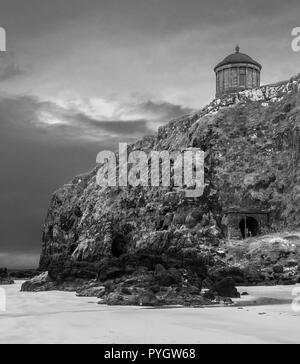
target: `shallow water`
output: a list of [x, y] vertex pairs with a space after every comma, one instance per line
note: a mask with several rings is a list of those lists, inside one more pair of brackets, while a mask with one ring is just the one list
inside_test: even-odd
[[[46, 292], [36, 293], [20, 292], [21, 281], [12, 286], [0, 287], [5, 289], [7, 298], [7, 312], [0, 312], [0, 343], [160, 343], [191, 343], [195, 344], [202, 343], [300, 343], [300, 312], [293, 312], [290, 303], [248, 307], [181, 308], [173, 309], [166, 308], [153, 310], [139, 307], [108, 307], [97, 304], [98, 298], [77, 298], [74, 293], [62, 292]], [[250, 295], [242, 298], [245, 304], [264, 296], [264, 302], [268, 303], [267, 299], [292, 299], [292, 287], [242, 287], [241, 292], [247, 291]]]

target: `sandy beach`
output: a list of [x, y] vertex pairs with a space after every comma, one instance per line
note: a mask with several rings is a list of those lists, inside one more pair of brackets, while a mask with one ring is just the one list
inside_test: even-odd
[[[98, 298], [77, 298], [74, 293], [60, 292], [26, 293], [20, 293], [21, 281], [14, 285], [5, 287], [7, 298], [7, 311], [0, 313], [0, 343], [103, 343], [115, 344], [120, 343], [160, 343], [164, 344], [189, 343], [195, 344], [210, 343], [300, 343], [300, 312], [294, 312], [291, 307], [293, 287], [247, 287], [240, 288], [241, 293], [245, 291], [250, 294], [237, 301], [240, 307], [179, 308], [167, 308], [161, 309], [133, 307], [108, 307], [97, 304]], [[259, 306], [247, 306], [256, 302]]]

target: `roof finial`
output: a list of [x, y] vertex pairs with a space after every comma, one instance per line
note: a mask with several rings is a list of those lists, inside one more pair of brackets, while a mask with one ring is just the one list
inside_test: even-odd
[[238, 53], [240, 52], [240, 48], [238, 44], [235, 49], [237, 54]]

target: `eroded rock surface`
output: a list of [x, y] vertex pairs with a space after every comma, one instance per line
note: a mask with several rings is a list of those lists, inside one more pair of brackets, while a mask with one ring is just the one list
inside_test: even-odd
[[198, 113], [180, 118], [159, 129], [158, 134], [144, 139], [131, 146], [129, 150], [142, 150], [148, 153], [152, 150], [184, 150], [188, 148], [200, 148], [206, 153], [205, 168], [206, 187], [201, 198], [191, 200], [186, 198], [184, 191], [174, 187], [164, 188], [101, 188], [95, 182], [99, 165], [91, 172], [74, 178], [72, 182], [58, 190], [52, 197], [44, 228], [43, 245], [39, 269], [48, 272], [48, 278], [24, 284], [24, 289], [65, 289], [67, 283], [76, 282], [72, 288], [79, 287], [78, 295], [96, 295], [106, 304], [200, 304], [204, 302], [215, 302], [221, 294], [235, 298], [236, 292], [233, 284], [290, 283], [299, 280], [299, 255], [297, 249], [284, 251], [285, 242], [278, 241], [278, 248], [274, 241], [269, 249], [268, 241], [260, 241], [256, 247], [253, 241], [250, 249], [241, 241], [233, 250], [227, 247], [226, 227], [224, 223], [224, 211], [230, 206], [245, 206], [269, 211], [269, 220], [267, 228], [272, 233], [289, 229], [297, 232], [300, 227], [300, 76], [289, 81], [225, 96], [214, 101]]

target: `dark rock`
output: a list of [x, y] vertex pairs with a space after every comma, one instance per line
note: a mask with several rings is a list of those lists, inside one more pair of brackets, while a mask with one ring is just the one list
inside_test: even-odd
[[285, 105], [283, 109], [285, 113], [289, 113], [293, 108], [294, 106], [290, 103], [289, 103]]
[[261, 273], [261, 269], [259, 267], [249, 264], [251, 265], [246, 266], [244, 270], [244, 278], [245, 282], [252, 284], [254, 283], [258, 283], [263, 281], [263, 277]]
[[284, 272], [284, 267], [281, 265], [277, 265], [273, 266], [273, 271], [278, 274], [280, 274]]
[[161, 286], [171, 286], [172, 284], [176, 284], [180, 282], [181, 280], [181, 276], [179, 272], [174, 269], [170, 269], [168, 272], [162, 265], [158, 264], [155, 269], [155, 277], [158, 282]]
[[126, 272], [124, 269], [116, 267], [110, 267], [105, 271], [101, 270], [101, 273], [99, 273], [98, 278], [99, 280], [104, 282], [104, 281], [117, 278], [118, 277], [120, 277], [126, 273]]
[[155, 294], [159, 293], [161, 291], [161, 287], [157, 284], [149, 287], [150, 291], [154, 293]]
[[235, 281], [231, 278], [225, 278], [219, 282], [215, 284], [213, 290], [219, 295], [223, 297], [234, 298], [239, 298], [240, 296], [236, 287], [235, 286]]
[[0, 268], [0, 278], [7, 278], [8, 276], [8, 272], [7, 268]]
[[134, 295], [128, 295], [130, 296], [119, 294], [121, 293], [115, 292], [114, 293], [110, 293], [105, 299], [104, 301], [107, 305], [114, 306], [131, 306], [131, 305], [135, 306], [139, 305], [139, 297]]
[[134, 293], [130, 291], [130, 294], [126, 294], [117, 289], [116, 291], [109, 294], [105, 297], [101, 303], [105, 303], [112, 306], [118, 305], [122, 306], [124, 305], [147, 306], [157, 306], [162, 304], [153, 293], [147, 290], [142, 289], [138, 290]]
[[15, 283], [13, 279], [9, 278], [3, 278], [1, 279], [0, 280], [0, 285], [11, 285]]
[[215, 295], [213, 291], [206, 291], [203, 295], [203, 297], [207, 299], [212, 301], [215, 300], [216, 296], [215, 298]]
[[224, 304], [228, 305], [232, 305], [233, 303], [233, 301], [229, 298], [223, 298], [223, 300]]
[[12, 278], [8, 275], [8, 271], [7, 268], [0, 268], [0, 285], [9, 285], [14, 284], [14, 282]]
[[130, 288], [125, 286], [124, 288], [124, 285], [121, 289], [121, 293], [125, 295], [128, 295], [129, 296], [133, 294], [133, 289]]
[[169, 268], [171, 269], [168, 269], [168, 273], [172, 278], [175, 284], [180, 285], [182, 282], [182, 276], [181, 272], [177, 269], [173, 268]]
[[9, 272], [9, 276], [12, 278], [19, 279], [30, 279], [39, 274], [40, 273], [35, 270], [14, 270]]
[[296, 260], [289, 260], [287, 261], [285, 266], [289, 268], [296, 267], [298, 266], [298, 261]]
[[106, 288], [103, 286], [99, 286], [99, 284], [97, 283], [91, 283], [85, 286], [84, 286], [77, 290], [76, 294], [80, 297], [93, 297], [102, 298], [104, 295], [106, 291]]
[[14, 280], [9, 277], [8, 278], [4, 278], [0, 279], [0, 285], [11, 285], [15, 283]]
[[188, 286], [187, 289], [188, 294], [193, 295], [200, 295], [201, 291], [202, 290], [195, 286], [190, 285], [192, 286]]
[[208, 276], [212, 281], [217, 282], [225, 278], [231, 278], [234, 280], [235, 284], [239, 284], [244, 282], [244, 273], [240, 268], [236, 267], [217, 266], [212, 268], [208, 271]]
[[207, 277], [207, 278], [204, 279], [202, 283], [202, 287], [206, 289], [212, 289], [214, 285], [214, 283], [211, 279]]
[[192, 229], [193, 228], [197, 225], [197, 220], [192, 216], [194, 215], [190, 214], [186, 217], [186, 222], [185, 222], [188, 228]]
[[48, 272], [45, 272], [40, 275], [35, 277], [28, 281], [24, 282], [21, 288], [21, 291], [24, 292], [28, 291], [31, 292], [48, 291], [57, 289], [57, 285], [56, 284], [49, 276]]
[[141, 294], [139, 298], [139, 305], [142, 306], [159, 306], [162, 304], [152, 292], [148, 291]]

